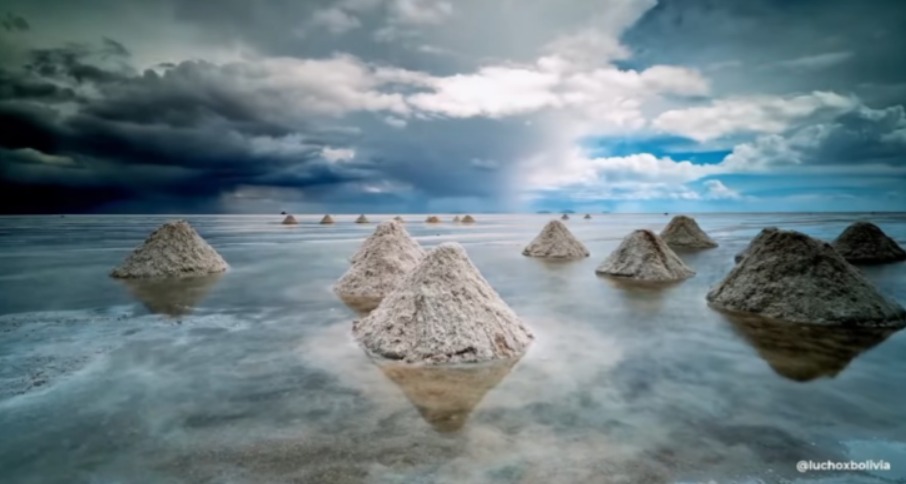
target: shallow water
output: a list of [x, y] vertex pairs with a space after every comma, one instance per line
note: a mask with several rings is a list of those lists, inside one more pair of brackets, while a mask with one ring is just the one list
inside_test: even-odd
[[[568, 226], [591, 249], [591, 258], [569, 263], [548, 263], [519, 255], [551, 215], [480, 215], [475, 226], [422, 224], [423, 216], [406, 216], [408, 230], [427, 248], [451, 239], [462, 243], [483, 275], [534, 331], [536, 340], [522, 360], [491, 368], [460, 368], [447, 375], [380, 367], [368, 360], [349, 334], [355, 314], [334, 296], [329, 287], [348, 268], [348, 258], [375, 226], [353, 224], [354, 215], [339, 216], [336, 226], [318, 226], [319, 216], [301, 216], [299, 226], [280, 226], [281, 216], [188, 216], [193, 225], [232, 265], [228, 274], [178, 288], [129, 286], [106, 276], [158, 224], [173, 217], [121, 216], [0, 217], [0, 482], [377, 482], [627, 482], [906, 482], [906, 331], [860, 335], [747, 325], [708, 309], [703, 296], [733, 266], [733, 257], [763, 226], [776, 225], [830, 240], [855, 219], [868, 217], [906, 246], [906, 214], [729, 214], [696, 216], [701, 226], [721, 244], [718, 249], [680, 254], [698, 275], [680, 284], [659, 289], [625, 287], [594, 275], [594, 267], [634, 228], [661, 229], [669, 216], [599, 214], [587, 221], [575, 216]], [[887, 460], [891, 471], [798, 474], [794, 463], [801, 460]], [[906, 304], [906, 263], [862, 268], [886, 295]]]

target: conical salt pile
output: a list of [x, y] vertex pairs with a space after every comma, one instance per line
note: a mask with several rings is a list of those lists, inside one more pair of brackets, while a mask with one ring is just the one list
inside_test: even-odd
[[166, 222], [151, 234], [140, 247], [136, 248], [125, 260], [122, 264], [111, 272], [111, 277], [124, 278], [180, 277], [197, 276], [227, 271], [228, 265], [216, 251], [184, 220]]
[[440, 221], [440, 219], [436, 216], [429, 216], [426, 220], [425, 222], [428, 223], [439, 223]]
[[475, 219], [470, 215], [466, 214], [462, 219], [462, 223], [466, 223], [467, 224], [471, 223], [475, 223]]
[[404, 223], [404, 219], [400, 216], [397, 216], [392, 219], [401, 223]]
[[452, 220], [452, 222], [457, 223], [461, 222], [461, 218], [457, 215]]
[[334, 222], [333, 218], [328, 214], [327, 214], [321, 219], [320, 224], [333, 224]]
[[590, 214], [585, 214], [584, 219], [586, 219], [587, 220], [592, 218]]
[[465, 424], [468, 417], [488, 392], [506, 377], [519, 358], [514, 358], [482, 364], [443, 366], [410, 365], [399, 363], [388, 363], [380, 365], [381, 370], [391, 380], [399, 386], [409, 400], [417, 409], [422, 416], [436, 431], [445, 433], [459, 431]]
[[369, 222], [367, 218], [366, 218], [364, 214], [361, 214], [355, 221], [355, 223], [362, 224], [370, 223]]
[[463, 247], [456, 243], [444, 243], [429, 252], [415, 268], [405, 276], [396, 289], [388, 295], [372, 313], [354, 323], [353, 333], [370, 354], [375, 356], [412, 363], [442, 364], [486, 361], [516, 357], [524, 352], [533, 338], [531, 333], [473, 265]]
[[282, 222], [283, 225], [293, 225], [298, 224], [298, 222], [296, 218], [292, 215], [287, 215]]
[[687, 266], [683, 262], [669, 247], [662, 239], [649, 230], [636, 230], [623, 239], [619, 247], [604, 260], [595, 271], [600, 274], [643, 282], [669, 282], [682, 280], [693, 276], [695, 272]]
[[742, 251], [736, 254], [734, 257], [735, 262], [738, 263], [749, 254], [754, 246], [758, 245], [763, 238], [770, 234], [778, 231], [779, 229], [776, 227], [768, 227], [763, 229], [756, 237], [752, 239], [747, 247]]
[[563, 221], [569, 220], [570, 217], [566, 214], [564, 214], [561, 216], [561, 220], [565, 220]]
[[707, 299], [713, 307], [733, 312], [750, 313], [788, 322], [854, 326], [893, 326], [906, 325], [906, 310], [880, 294], [858, 269], [848, 263], [828, 244], [798, 232], [779, 230], [765, 235], [716, 287], [708, 293]]
[[546, 224], [540, 233], [522, 252], [523, 256], [560, 259], [568, 259], [588, 257], [590, 254], [586, 247], [577, 239], [573, 235], [566, 226], [560, 220], [552, 220]]
[[412, 239], [400, 223], [395, 221], [388, 221], [380, 224], [352, 258], [352, 265], [334, 286], [334, 291], [346, 302], [357, 309], [366, 310], [372, 309], [399, 284], [405, 274], [412, 270], [424, 256], [424, 252], [417, 242]]
[[832, 244], [839, 254], [852, 263], [868, 264], [893, 262], [906, 260], [906, 252], [891, 238], [884, 233], [878, 226], [866, 221], [859, 221], [848, 226]]
[[719, 245], [712, 239], [701, 229], [693, 218], [682, 215], [673, 218], [661, 233], [660, 236], [668, 245], [674, 248], [685, 248], [696, 249], [713, 248]]

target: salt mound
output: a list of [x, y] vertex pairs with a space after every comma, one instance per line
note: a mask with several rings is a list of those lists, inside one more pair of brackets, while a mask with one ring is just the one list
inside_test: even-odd
[[662, 239], [649, 230], [636, 230], [623, 239], [619, 247], [613, 252], [596, 268], [596, 273], [616, 277], [627, 278], [643, 282], [668, 282], [682, 280], [693, 276], [695, 272], [687, 266], [683, 262], [669, 247]]
[[566, 259], [588, 257], [590, 254], [586, 247], [577, 239], [561, 221], [557, 220], [552, 220], [547, 223], [538, 236], [523, 250], [522, 255], [533, 257]]
[[328, 214], [327, 214], [321, 219], [320, 224], [333, 224], [334, 222], [333, 218]]
[[768, 227], [763, 229], [756, 237], [751, 240], [749, 244], [744, 250], [737, 253], [734, 257], [735, 262], [738, 263], [750, 253], [753, 247], [761, 243], [761, 240], [769, 234], [777, 232], [779, 229], [776, 227]]
[[445, 433], [458, 431], [464, 426], [469, 416], [486, 394], [508, 375], [519, 358], [514, 358], [483, 364], [444, 366], [409, 365], [397, 363], [380, 364], [381, 371], [391, 380], [399, 386], [408, 399], [417, 409], [422, 416], [436, 431]]
[[362, 224], [369, 223], [368, 219], [366, 218], [364, 214], [361, 214], [355, 221], [355, 223]]
[[561, 216], [561, 220], [565, 220], [563, 221], [569, 220], [570, 217], [566, 214], [564, 214]]
[[398, 222], [403, 223], [404, 223], [404, 219], [400, 216], [397, 216], [392, 219]]
[[456, 243], [444, 243], [429, 252], [416, 268], [406, 275], [395, 290], [389, 294], [373, 312], [353, 324], [353, 333], [369, 353], [376, 356], [413, 363], [439, 364], [476, 362], [510, 358], [520, 355], [525, 351], [533, 338], [531, 333], [473, 265], [463, 247]]
[[466, 215], [461, 219], [462, 223], [475, 223], [475, 219], [470, 215]]
[[334, 286], [335, 293], [352, 306], [358, 309], [367, 311], [377, 307], [381, 300], [397, 287], [404, 275], [413, 269], [424, 256], [424, 252], [417, 242], [412, 239], [400, 223], [395, 221], [382, 222], [352, 258], [352, 265]]
[[457, 223], [461, 221], [460, 217], [457, 214], [452, 220], [452, 222]]
[[592, 218], [590, 214], [585, 214], [584, 219], [586, 219], [587, 220]]
[[440, 219], [436, 216], [430, 216], [426, 219], [426, 223], [439, 223], [440, 221]]
[[179, 277], [197, 276], [223, 272], [229, 267], [219, 254], [184, 220], [178, 220], [165, 223], [157, 229], [137, 248], [128, 256], [122, 264], [111, 272], [111, 277], [122, 278]]
[[819, 378], [833, 378], [845, 369], [856, 357], [887, 339], [896, 330], [888, 328], [845, 328], [837, 326], [824, 326], [789, 324], [754, 315], [725, 315], [737, 333], [756, 350], [760, 357], [778, 374], [791, 380], [802, 382], [809, 381]]
[[764, 234], [751, 250], [706, 297], [714, 308], [736, 312], [751, 313], [774, 319], [795, 323], [810, 323], [828, 325], [866, 326], [891, 326], [906, 325], [906, 310], [881, 295], [859, 270], [848, 263], [828, 244], [798, 232], [779, 230]]
[[291, 225], [298, 224], [298, 222], [296, 218], [292, 215], [287, 215], [282, 222], [283, 225]]
[[660, 236], [669, 246], [677, 248], [691, 248], [696, 249], [717, 247], [719, 245], [712, 239], [701, 229], [693, 218], [682, 215], [674, 217], [660, 234]]
[[832, 244], [839, 254], [852, 263], [882, 263], [906, 260], [906, 252], [891, 238], [884, 233], [878, 226], [866, 221], [859, 221], [848, 226]]

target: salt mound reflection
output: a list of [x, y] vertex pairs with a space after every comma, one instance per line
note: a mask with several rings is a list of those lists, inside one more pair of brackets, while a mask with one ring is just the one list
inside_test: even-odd
[[175, 318], [190, 314], [194, 309], [207, 295], [223, 274], [218, 273], [200, 277], [185, 278], [123, 279], [121, 281], [133, 296], [141, 302], [151, 313], [162, 314]]

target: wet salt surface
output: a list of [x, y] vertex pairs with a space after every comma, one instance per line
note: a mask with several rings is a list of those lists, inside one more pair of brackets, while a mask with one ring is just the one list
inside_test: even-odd
[[[763, 226], [776, 225], [830, 240], [859, 214], [700, 215], [697, 222], [722, 246], [713, 250], [679, 254], [698, 274], [683, 283], [658, 289], [623, 286], [594, 275], [594, 268], [634, 228], [660, 229], [670, 219], [661, 215], [597, 215], [587, 221], [574, 216], [567, 225], [591, 250], [591, 258], [556, 264], [519, 255], [551, 216], [481, 215], [474, 226], [424, 225], [422, 216], [407, 216], [407, 228], [426, 248], [451, 239], [463, 243], [476, 266], [537, 335], [527, 354], [510, 369], [448, 379], [450, 395], [463, 395], [458, 385], [488, 390], [473, 409], [445, 407], [426, 395], [424, 376], [389, 374], [368, 360], [349, 335], [355, 313], [335, 298], [329, 287], [348, 268], [348, 258], [375, 226], [354, 224], [355, 215], [338, 216], [336, 226], [317, 226], [318, 216], [301, 216], [299, 226], [280, 226], [281, 216], [189, 216], [190, 221], [233, 267], [224, 277], [192, 286], [191, 296], [177, 300], [164, 288], [134, 288], [107, 277], [107, 272], [168, 217], [0, 217], [0, 478], [2, 482], [780, 482], [906, 482], [906, 332], [856, 338], [834, 334], [747, 327], [707, 308], [704, 295], [732, 266], [734, 257]], [[794, 463], [801, 460], [886, 459], [892, 471], [798, 474]], [[902, 304], [906, 303], [906, 263], [864, 268], [870, 280]], [[906, 215], [873, 215], [869, 217], [901, 244], [906, 244]]]

